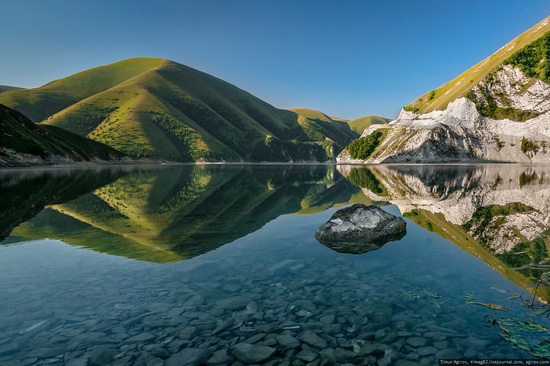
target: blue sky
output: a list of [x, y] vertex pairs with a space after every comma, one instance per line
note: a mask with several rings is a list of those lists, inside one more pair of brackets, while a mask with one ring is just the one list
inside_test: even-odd
[[489, 55], [513, 38], [550, 14], [550, 0], [377, 0], [308, 1], [304, 0], [192, 0], [169, 1], [161, 0], [18, 0], [3, 2], [0, 17], [0, 84], [28, 87], [35, 87], [82, 70], [132, 57], [145, 56], [166, 58], [201, 70], [230, 82], [280, 108], [305, 107], [321, 110], [328, 114], [352, 119], [370, 113], [396, 118], [400, 109], [420, 95], [444, 83]]

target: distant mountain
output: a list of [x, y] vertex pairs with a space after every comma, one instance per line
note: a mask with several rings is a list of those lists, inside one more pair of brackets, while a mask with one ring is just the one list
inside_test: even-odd
[[388, 125], [374, 125], [365, 130], [360, 140], [351, 144], [338, 158], [339, 162], [373, 163], [388, 162], [452, 162], [467, 161], [541, 163], [550, 163], [550, 16], [507, 44], [489, 57], [444, 85], [424, 95], [405, 107], [397, 119]]
[[[365, 129], [371, 125], [376, 124], [384, 124], [389, 123], [392, 119], [373, 115], [369, 115], [352, 120], [348, 120], [333, 116], [329, 116], [320, 111], [306, 108], [292, 108], [291, 111], [295, 112], [301, 116], [308, 119], [315, 121], [337, 124], [340, 123], [340, 127], [344, 123], [348, 125], [358, 136], [362, 134]], [[341, 128], [347, 130], [343, 127]]]
[[178, 161], [322, 161], [334, 158], [357, 135], [343, 122], [311, 119], [292, 111], [278, 109], [229, 83], [197, 70], [168, 60], [149, 58], [135, 58], [81, 72], [34, 89], [10, 91], [0, 94], [0, 102], [25, 114], [35, 121], [47, 125], [60, 127], [102, 143], [137, 158], [164, 159]]
[[23, 88], [21, 88], [12, 86], [0, 85], [0, 93], [12, 90], [19, 90]]
[[351, 128], [353, 130], [359, 134], [363, 133], [365, 129], [372, 125], [385, 124], [389, 123], [392, 119], [388, 118], [372, 115], [367, 116], [361, 117], [347, 122]]
[[34, 123], [20, 113], [0, 104], [0, 166], [43, 165], [58, 163], [66, 163], [80, 161], [110, 161], [123, 159], [125, 155], [107, 146], [54, 126], [42, 126]]

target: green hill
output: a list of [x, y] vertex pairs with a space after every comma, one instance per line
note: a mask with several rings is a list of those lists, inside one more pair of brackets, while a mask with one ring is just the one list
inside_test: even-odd
[[347, 124], [356, 134], [356, 138], [358, 138], [366, 128], [373, 124], [385, 124], [391, 121], [391, 119], [379, 116], [370, 115], [351, 120], [347, 120], [337, 117], [327, 115], [320, 111], [306, 108], [294, 108], [289, 109], [304, 118], [322, 123], [330, 123], [336, 126], [340, 126], [341, 129], [346, 129], [343, 124]]
[[10, 91], [0, 94], [0, 102], [27, 115], [36, 122], [59, 127], [103, 143], [137, 158], [185, 161], [322, 161], [333, 158], [357, 135], [345, 124], [334, 120], [311, 119], [292, 111], [278, 109], [227, 82], [186, 66], [165, 59], [135, 58], [84, 71], [34, 89]]
[[53, 163], [58, 162], [104, 160], [120, 160], [124, 155], [107, 146], [54, 126], [42, 126], [34, 123], [20, 113], [0, 104], [0, 166], [15, 166]]
[[512, 40], [493, 54], [458, 76], [440, 87], [425, 94], [403, 109], [418, 113], [425, 113], [437, 110], [444, 110], [449, 103], [460, 97], [466, 96], [470, 90], [487, 77], [498, 67], [503, 65], [513, 54], [536, 41], [550, 31], [550, 17], [548, 17], [536, 25]]
[[392, 119], [388, 118], [372, 115], [367, 116], [361, 117], [347, 122], [351, 129], [360, 134], [362, 134], [364, 130], [368, 127], [373, 124], [385, 124], [390, 122]]

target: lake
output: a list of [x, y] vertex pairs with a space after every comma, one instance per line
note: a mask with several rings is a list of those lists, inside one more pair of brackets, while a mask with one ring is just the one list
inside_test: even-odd
[[[549, 356], [546, 272], [550, 271], [547, 248], [550, 241], [550, 167], [511, 165], [410, 166], [250, 165], [188, 165], [184, 166], [137, 166], [4, 170], [0, 174], [0, 365], [232, 365], [255, 364], [282, 365], [434, 365], [438, 359], [472, 359], [535, 358]], [[408, 233], [402, 238], [361, 254], [339, 252], [316, 241], [314, 232], [340, 208], [355, 203], [373, 204], [406, 220]]]

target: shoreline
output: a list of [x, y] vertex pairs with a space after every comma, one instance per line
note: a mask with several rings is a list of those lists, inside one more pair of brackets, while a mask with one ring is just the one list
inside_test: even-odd
[[532, 163], [500, 162], [485, 162], [481, 161], [463, 162], [443, 162], [439, 163], [435, 162], [427, 163], [347, 163], [331, 161], [327, 162], [153, 162], [155, 161], [145, 162], [133, 161], [131, 162], [77, 162], [73, 164], [40, 165], [22, 166], [12, 166], [0, 167], [0, 173], [14, 171], [41, 170], [56, 170], [77, 169], [125, 167], [127, 168], [146, 167], [164, 167], [205, 165], [232, 166], [346, 166], [359, 167], [363, 166], [367, 167], [378, 166], [469, 166], [492, 165], [527, 166], [539, 167], [550, 166], [550, 161], [548, 164]]

